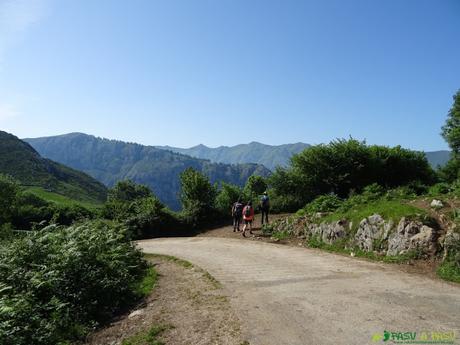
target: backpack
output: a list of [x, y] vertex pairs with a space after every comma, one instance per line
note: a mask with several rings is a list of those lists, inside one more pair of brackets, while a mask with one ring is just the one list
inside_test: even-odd
[[243, 211], [243, 204], [242, 204], [238, 202], [236, 204], [235, 202], [234, 209], [234, 214], [237, 216], [241, 216]]
[[250, 206], [246, 206], [244, 210], [244, 213], [245, 217], [250, 217], [251, 215], [251, 208]]
[[261, 204], [261, 205], [263, 209], [267, 209], [269, 206], [269, 197], [265, 195], [262, 197]]

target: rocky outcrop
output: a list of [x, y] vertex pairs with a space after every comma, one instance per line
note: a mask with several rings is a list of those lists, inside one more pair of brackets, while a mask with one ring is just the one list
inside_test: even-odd
[[[421, 221], [409, 219], [403, 217], [396, 226], [392, 220], [386, 220], [378, 214], [374, 214], [361, 220], [354, 236], [352, 223], [345, 220], [317, 223], [318, 219], [312, 220], [305, 216], [301, 217], [289, 217], [279, 221], [271, 227], [275, 231], [284, 231], [299, 238], [306, 239], [314, 237], [323, 242], [328, 244], [332, 244], [342, 240], [347, 240], [343, 245], [347, 248], [358, 248], [364, 251], [371, 252], [381, 255], [394, 256], [404, 254], [412, 250], [414, 250], [423, 255], [433, 255], [442, 244], [438, 242], [438, 235], [435, 229], [425, 225]], [[458, 243], [458, 239], [454, 236], [460, 236], [456, 233], [450, 237], [443, 238], [443, 242], [448, 243]]]
[[389, 237], [387, 255], [389, 256], [400, 255], [406, 253], [410, 250], [417, 250], [426, 254], [434, 252], [436, 248], [435, 239], [435, 230], [425, 225], [418, 221], [409, 220], [403, 217], [400, 221], [395, 232]]
[[[376, 250], [380, 250], [382, 245], [388, 238], [389, 234], [393, 227], [393, 220], [385, 221], [379, 214], [375, 214], [371, 216], [364, 219], [360, 222], [359, 227], [354, 238], [356, 245], [361, 249], [369, 252]], [[379, 248], [374, 248], [376, 243], [379, 243]]]
[[315, 236], [320, 239], [325, 243], [332, 244], [338, 240], [345, 238], [347, 234], [347, 231], [345, 225], [347, 224], [343, 221], [339, 221], [332, 223], [310, 224], [308, 227], [308, 232], [310, 236]]

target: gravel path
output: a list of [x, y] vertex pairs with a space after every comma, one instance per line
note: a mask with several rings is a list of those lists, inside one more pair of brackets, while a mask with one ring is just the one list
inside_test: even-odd
[[460, 286], [414, 274], [404, 273], [390, 265], [375, 263], [309, 249], [291, 247], [237, 239], [202, 237], [145, 240], [137, 243], [146, 252], [172, 255], [191, 261], [206, 270], [222, 283], [234, 309], [241, 319], [243, 336], [252, 345], [265, 345], [374, 344], [370, 337], [385, 330], [396, 332], [457, 331], [457, 343], [460, 343]]

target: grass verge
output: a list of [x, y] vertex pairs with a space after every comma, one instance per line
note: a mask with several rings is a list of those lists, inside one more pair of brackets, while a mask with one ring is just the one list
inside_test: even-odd
[[438, 267], [437, 272], [438, 276], [445, 280], [454, 282], [459, 283], [460, 283], [460, 268], [455, 262], [449, 261], [445, 261]]
[[216, 289], [221, 288], [221, 286], [220, 282], [213, 277], [210, 273], [203, 269], [194, 265], [188, 261], [172, 256], [168, 255], [158, 254], [152, 254], [148, 253], [150, 254], [144, 254], [145, 258], [149, 259], [150, 258], [158, 258], [172, 262], [173, 262], [187, 269], [195, 268], [196, 269], [202, 272], [204, 277], [210, 281], [210, 282]]
[[155, 325], [146, 331], [141, 332], [137, 334], [122, 341], [121, 345], [164, 345], [165, 343], [158, 338], [164, 331], [171, 328], [171, 326], [159, 325]]
[[392, 256], [377, 255], [373, 252], [367, 252], [362, 250], [358, 248], [346, 248], [345, 246], [346, 240], [338, 241], [333, 244], [327, 244], [316, 238], [312, 236], [307, 242], [309, 247], [321, 249], [329, 252], [345, 254], [368, 259], [381, 262], [397, 264], [404, 263], [417, 259], [419, 257], [419, 253], [416, 251], [410, 251], [402, 255]]
[[149, 295], [151, 293], [155, 286], [158, 278], [158, 275], [156, 271], [153, 266], [150, 266], [147, 270], [146, 274], [144, 277], [138, 284], [135, 288], [136, 294], [140, 296], [141, 297], [145, 297]]

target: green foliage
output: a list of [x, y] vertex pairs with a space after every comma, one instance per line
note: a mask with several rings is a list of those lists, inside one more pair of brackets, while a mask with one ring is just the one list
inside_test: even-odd
[[221, 215], [226, 216], [231, 216], [231, 210], [232, 206], [238, 199], [245, 200], [241, 187], [232, 184], [228, 184], [224, 182], [221, 186], [216, 198], [216, 206]]
[[460, 89], [453, 97], [453, 105], [449, 111], [447, 119], [445, 124], [442, 128], [442, 135], [452, 150], [454, 156], [458, 156], [460, 153]]
[[413, 183], [413, 188], [427, 184], [432, 184], [435, 180], [435, 174], [423, 153], [403, 149], [399, 146], [391, 148], [382, 146], [368, 146], [363, 142], [351, 139], [349, 140], [336, 140], [327, 145], [318, 145], [310, 147], [301, 153], [292, 157], [292, 163], [290, 169], [277, 169], [270, 179], [270, 185], [273, 189], [274, 199], [281, 203], [288, 210], [298, 209], [318, 196], [330, 193], [336, 194], [339, 198], [345, 198], [356, 192], [361, 192], [365, 186], [376, 183], [386, 188], [392, 188]]
[[441, 264], [438, 268], [437, 272], [440, 277], [447, 280], [456, 282], [460, 284], [460, 237], [457, 233], [453, 233], [446, 239], [445, 244], [446, 256]]
[[130, 235], [134, 238], [147, 238], [165, 236], [180, 235], [184, 228], [182, 220], [175, 214], [166, 208], [164, 204], [160, 202], [146, 186], [138, 185], [131, 181], [120, 181], [108, 193], [108, 200], [103, 209], [102, 214], [105, 218], [124, 223], [129, 230]]
[[267, 189], [269, 187], [265, 178], [261, 176], [254, 175], [249, 177], [244, 188], [244, 194], [250, 197], [253, 201], [263, 194]]
[[5, 223], [11, 221], [14, 211], [14, 207], [17, 196], [19, 192], [19, 185], [15, 180], [10, 177], [6, 175], [0, 174], [0, 224]]
[[321, 222], [332, 222], [346, 219], [353, 223], [353, 229], [357, 229], [358, 225], [361, 220], [374, 214], [379, 214], [385, 219], [391, 219], [396, 222], [403, 217], [414, 217], [412, 218], [421, 217], [427, 213], [423, 210], [418, 208], [401, 202], [401, 200], [387, 200], [385, 198], [368, 202], [361, 202], [366, 199], [356, 200], [348, 200], [335, 212], [320, 219]]
[[320, 212], [322, 213], [327, 212], [332, 212], [336, 210], [343, 204], [343, 200], [334, 194], [330, 194], [324, 195], [318, 197], [310, 203], [305, 206], [302, 210], [304, 214], [314, 214]]
[[142, 278], [146, 272], [147, 266], [140, 252], [127, 239], [125, 231], [120, 227], [101, 222], [95, 222], [67, 227], [59, 227], [53, 226], [32, 234], [26, 238], [15, 241], [0, 251], [0, 335], [1, 343], [16, 345], [43, 345], [54, 344], [82, 337], [91, 328], [100, 323], [105, 322], [115, 313], [125, 308], [139, 298], [136, 291]]
[[5, 132], [0, 131], [0, 173], [8, 174], [18, 180], [23, 186], [34, 187], [40, 187], [47, 191], [63, 195], [76, 200], [97, 203], [105, 202], [106, 194], [106, 187], [99, 182], [84, 173], [72, 169], [68, 167], [41, 157], [30, 145], [14, 136]]
[[150, 266], [147, 270], [147, 271], [144, 277], [139, 283], [136, 287], [136, 283], [135, 286], [135, 293], [140, 296], [146, 297], [147, 296], [151, 293], [155, 286], [157, 282], [158, 278], [158, 274], [153, 266]]
[[122, 345], [164, 345], [164, 341], [158, 340], [158, 336], [170, 327], [162, 325], [153, 325], [148, 331], [144, 331], [137, 334], [122, 341]]
[[215, 218], [217, 189], [212, 185], [207, 177], [192, 168], [187, 168], [181, 175], [181, 200], [183, 208], [183, 211], [190, 223], [197, 226]]
[[450, 281], [457, 282], [455, 283], [460, 283], [460, 266], [458, 262], [457, 263], [453, 261], [446, 261], [442, 263], [441, 263], [437, 270], [437, 274], [443, 279]]
[[450, 193], [453, 189], [451, 185], [447, 183], [443, 182], [442, 183], [438, 183], [430, 187], [428, 193], [429, 195], [434, 196], [444, 195]]
[[130, 180], [125, 180], [123, 181], [119, 181], [114, 187], [109, 190], [108, 195], [108, 202], [113, 201], [126, 202], [135, 201], [135, 200], [149, 197], [153, 196], [153, 195], [149, 188], [143, 185], [137, 184]]

